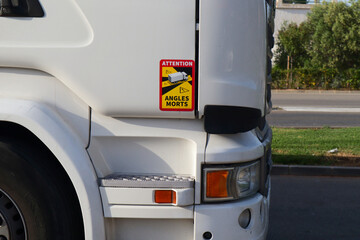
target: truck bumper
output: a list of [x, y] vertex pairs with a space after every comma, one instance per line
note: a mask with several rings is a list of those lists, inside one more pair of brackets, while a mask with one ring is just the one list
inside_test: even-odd
[[[153, 215], [143, 216], [144, 218], [123, 217], [121, 218], [105, 218], [107, 238], [109, 240], [137, 240], [141, 239], [162, 240], [204, 240], [208, 239], [215, 240], [266, 240], [268, 225], [268, 216], [269, 202], [267, 198], [260, 194], [255, 195], [242, 200], [225, 203], [195, 205], [191, 216], [175, 216], [172, 218], [153, 218], [157, 215], [156, 210]], [[251, 217], [248, 227], [242, 228], [239, 223], [239, 218], [242, 212], [249, 209]], [[210, 238], [206, 238], [210, 233]]]
[[[258, 194], [253, 197], [243, 200], [220, 204], [204, 204], [195, 206], [194, 219], [195, 226], [194, 232], [195, 236], [194, 239], [197, 240], [209, 239], [216, 240], [240, 240], [238, 239], [255, 240], [266, 239], [267, 231], [268, 228], [269, 204], [268, 200], [260, 194]], [[239, 219], [242, 212], [248, 209], [250, 210], [250, 223], [246, 228], [242, 228], [239, 223]], [[211, 238], [206, 238], [207, 236], [211, 236]]]

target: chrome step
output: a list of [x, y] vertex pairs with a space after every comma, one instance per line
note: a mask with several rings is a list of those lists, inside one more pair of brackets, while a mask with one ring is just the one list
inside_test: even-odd
[[194, 177], [182, 175], [168, 175], [164, 174], [160, 175], [133, 175], [117, 174], [113, 174], [99, 180], [102, 187], [110, 187], [133, 188], [194, 188]]

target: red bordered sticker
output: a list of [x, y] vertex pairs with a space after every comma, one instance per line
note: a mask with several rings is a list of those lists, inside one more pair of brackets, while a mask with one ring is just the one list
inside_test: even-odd
[[195, 78], [195, 62], [192, 60], [160, 60], [160, 110], [165, 111], [194, 111]]

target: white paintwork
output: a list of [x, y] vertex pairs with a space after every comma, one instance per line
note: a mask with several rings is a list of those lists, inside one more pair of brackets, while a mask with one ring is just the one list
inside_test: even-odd
[[[93, 32], [87, 20], [84, 16], [76, 1], [72, 0], [63, 0], [59, 2], [40, 1], [46, 13], [45, 18], [0, 18], [0, 27], [2, 30], [2, 34], [0, 38], [0, 52], [16, 53], [22, 50], [26, 50], [22, 59], [21, 57], [12, 63], [11, 67], [15, 67], [23, 65], [30, 65], [31, 63], [26, 61], [26, 55], [32, 54], [34, 58], [33, 66], [38, 66], [42, 63], [44, 68], [39, 68], [46, 71], [47, 62], [40, 63], [35, 53], [38, 48], [40, 54], [45, 49], [62, 48], [57, 50], [72, 48], [79, 48], [87, 45], [93, 41]], [[10, 63], [13, 58], [10, 54], [1, 58], [3, 64], [7, 66], [6, 62]]]
[[176, 193], [176, 198], [177, 196], [176, 202], [176, 206], [187, 206], [193, 204], [194, 204], [194, 189], [174, 189], [174, 190]]
[[[139, 173], [150, 174], [183, 174], [193, 176], [195, 175], [196, 150], [197, 146], [195, 142], [191, 140], [192, 136], [186, 137], [181, 137], [170, 131], [164, 136], [160, 136], [155, 129], [147, 129], [147, 133], [143, 132], [134, 132], [136, 127], [131, 130], [125, 126], [119, 126], [119, 129], [123, 129], [121, 136], [97, 136], [92, 138], [89, 151], [92, 157], [94, 147], [98, 148], [99, 154], [107, 164], [107, 169], [97, 169], [101, 171], [101, 176], [105, 176], [119, 172], [127, 174], [135, 174]], [[117, 123], [124, 123], [121, 120]], [[95, 161], [100, 159], [94, 158]]]
[[16, 123], [25, 127], [33, 133], [46, 145], [59, 161], [69, 176], [73, 184], [79, 199], [83, 216], [85, 235], [86, 239], [91, 240], [97, 240], [104, 239], [105, 234], [103, 217], [96, 175], [80, 137], [67, 124], [57, 112], [43, 103], [38, 103], [34, 101], [0, 98], [0, 120], [12, 122]]
[[[203, 120], [195, 118], [194, 112], [167, 112], [159, 110], [159, 64], [161, 59], [195, 60], [195, 28], [200, 32], [199, 99], [198, 105], [200, 119], [207, 104], [253, 107], [263, 111], [265, 96], [266, 35], [265, 28], [265, 0], [200, 0], [200, 25], [195, 24], [195, 0], [127, 0], [111, 1], [104, 4], [94, 0], [41, 1], [46, 17], [32, 19], [0, 18], [1, 33], [0, 39], [0, 120], [18, 123], [31, 131], [53, 152], [72, 180], [80, 201], [87, 240], [122, 239], [191, 239], [200, 240], [204, 231], [212, 230], [216, 239], [233, 239], [244, 236], [248, 239], [262, 239], [266, 235], [267, 221], [259, 224], [259, 205], [263, 199], [260, 195], [245, 200], [226, 204], [200, 205], [201, 201], [201, 166], [205, 163], [229, 163], [250, 161], [262, 156], [263, 148], [252, 132], [234, 135], [207, 135], [203, 128]], [[98, 178], [117, 172], [136, 174], [181, 174], [195, 176], [195, 189], [177, 189], [179, 206], [151, 205], [150, 200], [154, 190], [98, 188]], [[250, 207], [254, 213], [254, 221], [250, 231], [234, 229], [239, 212]], [[89, 106], [93, 108], [91, 123], [91, 135], [89, 140]], [[90, 148], [85, 150], [90, 140]], [[100, 189], [104, 202], [100, 197]]]
[[[2, 32], [0, 39], [0, 66], [6, 66], [38, 69], [53, 75], [71, 89], [93, 109], [106, 115], [117, 116], [158, 117], [173, 117], [194, 118], [194, 112], [164, 112], [159, 110], [159, 64], [161, 59], [174, 59], [195, 60], [195, 2], [191, 0], [135, 0], [112, 1], [102, 4], [95, 0], [65, 0], [63, 1], [40, 1], [46, 13], [45, 18], [28, 19], [0, 18], [0, 28]], [[175, 32], [182, 32], [179, 36], [168, 38]]]
[[[100, 187], [100, 191], [104, 208], [108, 207], [110, 205], [119, 205], [123, 204], [128, 205], [167, 205], [182, 206], [180, 207], [192, 205], [194, 202], [194, 189], [167, 189], [145, 188], [127, 188], [105, 187]], [[176, 192], [176, 204], [161, 204], [155, 203], [155, 190], [172, 190]]]
[[243, 162], [254, 160], [260, 158], [264, 155], [264, 148], [262, 143], [258, 139], [252, 132], [247, 132], [245, 133], [223, 135], [209, 134], [209, 138], [206, 150], [206, 156], [205, 163], [210, 164], [238, 163]]
[[[268, 209], [267, 200], [262, 195], [258, 194], [253, 197], [245, 200], [222, 204], [208, 204], [195, 206], [194, 221], [195, 226], [194, 237], [195, 240], [203, 239], [202, 236], [204, 232], [209, 231], [214, 235], [212, 239], [240, 240], [238, 239], [255, 240], [265, 240], [266, 238], [268, 226]], [[251, 215], [251, 221], [249, 227], [245, 229], [241, 228], [238, 222], [239, 217], [243, 210], [250, 209]], [[260, 215], [260, 209], [261, 205], [265, 206]]]
[[[186, 120], [134, 119], [116, 119], [107, 117], [93, 113], [92, 136], [89, 152], [99, 176], [104, 177], [114, 173], [120, 172], [126, 174], [136, 173], [149, 174], [182, 174], [195, 176], [195, 204], [199, 204], [201, 197], [201, 164], [205, 162], [211, 164], [237, 163], [251, 161], [262, 157], [264, 153], [263, 145], [257, 138], [253, 132], [249, 132], [232, 135], [219, 135], [211, 134], [207, 135], [203, 130], [202, 120]], [[206, 147], [206, 158], [204, 155], [205, 145]], [[208, 136], [207, 146], [205, 143]]]
[[204, 106], [209, 104], [218, 105], [241, 106], [259, 109], [264, 113], [265, 96], [266, 48], [265, 1], [261, 0], [207, 0], [200, 2], [200, 50], [199, 54], [200, 58], [199, 73], [199, 115], [203, 115]]
[[7, 68], [0, 68], [0, 98], [7, 98], [29, 100], [44, 104], [48, 106], [59, 114], [59, 116], [71, 129], [80, 139], [84, 147], [88, 144], [89, 132], [89, 107], [83, 102], [69, 89], [60, 82], [59, 80], [52, 76], [43, 72], [25, 69]]
[[[27, 128], [39, 138], [53, 153], [67, 172], [70, 178], [73, 183], [78, 196], [83, 213], [83, 217], [85, 226], [85, 232], [87, 239], [101, 239], [104, 235], [104, 225], [102, 216], [101, 205], [97, 183], [97, 179], [95, 173], [85, 149], [88, 143], [89, 129], [89, 107], [57, 79], [50, 75], [43, 72], [25, 69], [7, 68], [0, 68], [0, 121], [14, 122]], [[93, 209], [91, 212], [87, 209]]]
[[[3, 31], [0, 40], [0, 66], [6, 66], [38, 69], [53, 75], [67, 86], [96, 111], [105, 115], [123, 117], [155, 117], [194, 118], [194, 112], [171, 112], [159, 110], [159, 63], [161, 59], [172, 59], [195, 60], [195, 2], [191, 0], [178, 1], [174, 0], [133, 0], [112, 1], [105, 6], [100, 6], [97, 0], [65, 0], [63, 1], [41, 1], [46, 13], [45, 17], [25, 21], [14, 18], [0, 18], [0, 27]], [[208, 0], [201, 1], [200, 18], [199, 111], [201, 118], [204, 106], [208, 104], [242, 106], [264, 110], [266, 45], [265, 38], [265, 2], [261, 0], [247, 0], [243, 1], [233, 0]], [[175, 32], [182, 32], [174, 38], [168, 38]]]
[[107, 117], [94, 112], [92, 119], [91, 143], [89, 149], [89, 153], [93, 161], [99, 177], [105, 177], [113, 173], [166, 174], [179, 174], [195, 176], [195, 204], [199, 204], [201, 197], [200, 192], [201, 184], [201, 165], [204, 161], [204, 151], [206, 144], [207, 135], [203, 129], [203, 120], [154, 119], [114, 118]]
[[154, 240], [158, 240], [162, 239], [167, 240], [193, 240], [193, 219], [123, 219], [115, 218], [113, 219], [106, 219], [107, 227], [107, 240], [139, 240], [143, 239]]
[[137, 218], [142, 219], [140, 218], [147, 219], [193, 219], [194, 215], [193, 208], [194, 210], [194, 206], [183, 207], [171, 206], [145, 206], [137, 205], [110, 205], [104, 208], [104, 216], [114, 218]]

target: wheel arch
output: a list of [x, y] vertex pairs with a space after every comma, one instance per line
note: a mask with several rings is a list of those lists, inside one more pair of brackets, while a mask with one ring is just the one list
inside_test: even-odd
[[104, 220], [100, 195], [95, 171], [86, 150], [78, 136], [71, 129], [61, 117], [47, 105], [37, 102], [27, 100], [11, 99], [0, 99], [0, 126], [6, 127], [8, 133], [13, 130], [13, 137], [18, 137], [24, 134], [32, 141], [38, 141], [37, 147], [41, 147], [52, 153], [55, 157], [54, 159], [58, 161], [70, 179], [77, 196], [81, 209], [84, 226], [85, 239], [90, 240], [98, 240], [105, 239]]

